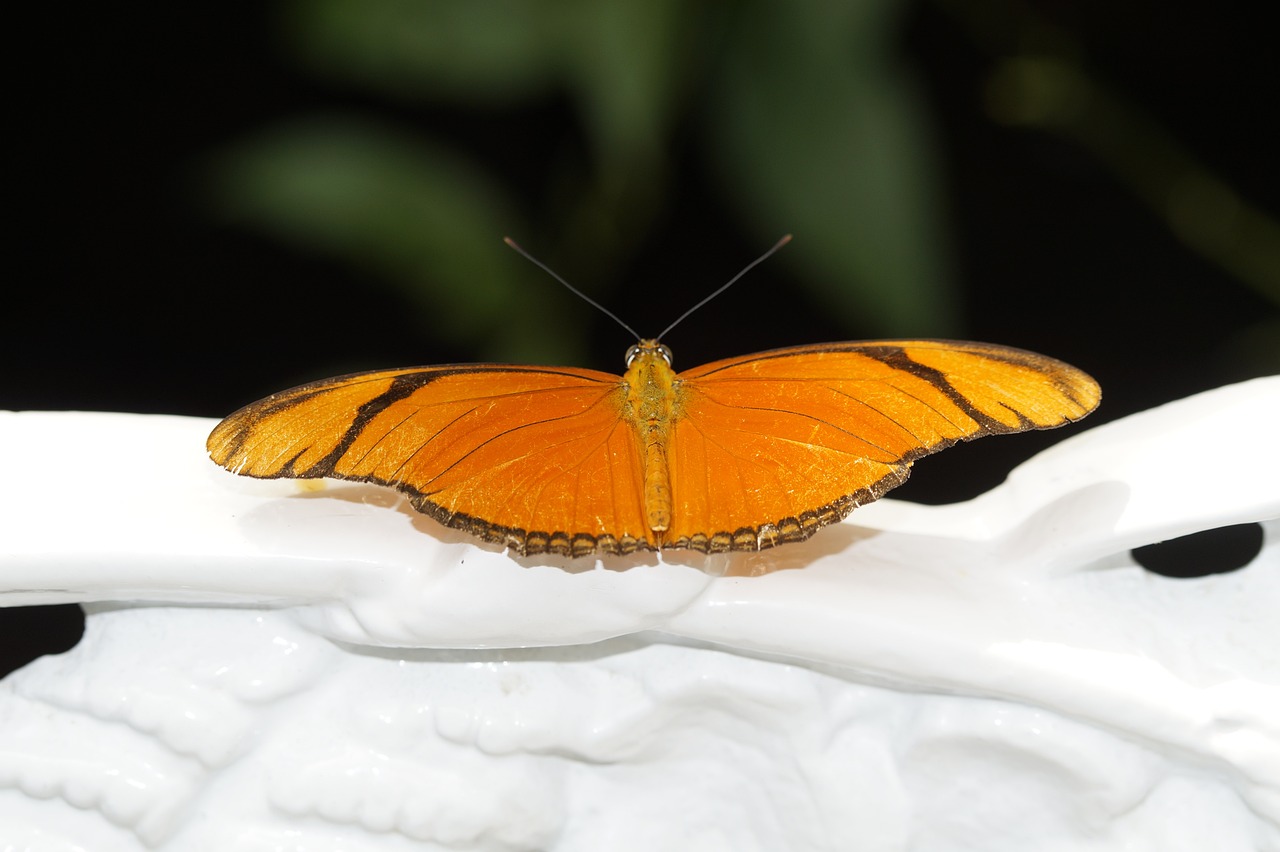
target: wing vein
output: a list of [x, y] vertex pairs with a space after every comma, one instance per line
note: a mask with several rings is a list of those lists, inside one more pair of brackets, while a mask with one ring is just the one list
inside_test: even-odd
[[[608, 398], [608, 393], [602, 395], [584, 409], [567, 414], [524, 423], [509, 429], [496, 433], [470, 449], [451, 464], [437, 472], [427, 483], [431, 482], [451, 471], [481, 449], [496, 440], [533, 427], [572, 419], [581, 416], [595, 408]], [[572, 440], [564, 440], [556, 443], [544, 445], [508, 459], [507, 465], [530, 458], [538, 452], [565, 445]], [[397, 468], [397, 473], [415, 457], [426, 449], [431, 440], [435, 440], [445, 430], [441, 429], [418, 448]]]

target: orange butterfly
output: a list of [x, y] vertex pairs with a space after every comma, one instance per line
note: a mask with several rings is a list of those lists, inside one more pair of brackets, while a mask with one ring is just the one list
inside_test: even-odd
[[214, 429], [206, 443], [213, 460], [235, 473], [256, 477], [335, 478], [388, 485], [407, 494], [414, 507], [443, 523], [523, 554], [551, 553], [574, 556], [680, 547], [704, 552], [753, 551], [803, 539], [905, 481], [913, 460], [961, 441], [986, 435], [1056, 427], [1089, 414], [1101, 399], [1097, 382], [1072, 366], [1037, 354], [988, 344], [939, 341], [881, 341], [802, 346], [719, 361], [676, 374], [667, 347], [643, 339], [629, 351], [625, 376], [582, 369], [496, 365], [453, 365], [370, 372], [324, 380], [272, 395], [229, 416]]
[[[1067, 364], [1022, 350], [984, 344], [941, 341], [887, 341], [804, 346], [719, 361], [676, 375], [669, 350], [652, 338], [630, 348], [623, 377], [591, 370], [505, 365], [450, 365], [352, 374], [283, 391], [235, 412], [215, 427], [206, 444], [212, 458], [232, 472], [260, 478], [334, 478], [388, 485], [407, 494], [413, 506], [442, 523], [523, 554], [628, 554], [642, 549], [687, 548], [703, 552], [754, 551], [801, 540], [906, 481], [913, 460], [961, 441], [992, 434], [1056, 427], [1089, 414], [1101, 400], [1094, 379]], [[668, 326], [663, 335], [790, 241], [788, 235]], [[506, 238], [512, 247], [638, 338], [631, 327]]]

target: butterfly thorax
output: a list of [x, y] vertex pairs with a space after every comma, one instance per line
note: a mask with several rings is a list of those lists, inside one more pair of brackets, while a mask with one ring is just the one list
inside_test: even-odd
[[660, 533], [669, 528], [672, 504], [667, 449], [676, 412], [678, 381], [672, 368], [670, 351], [655, 340], [642, 340], [628, 352], [628, 369], [623, 378], [627, 388], [627, 402], [640, 439], [644, 477], [644, 505], [647, 524], [652, 531]]

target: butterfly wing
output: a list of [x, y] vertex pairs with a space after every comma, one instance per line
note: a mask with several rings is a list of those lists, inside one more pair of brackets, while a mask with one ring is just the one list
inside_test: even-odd
[[992, 434], [1056, 427], [1084, 416], [1098, 404], [1101, 390], [1088, 375], [1064, 363], [1022, 350], [990, 345], [944, 341], [889, 341], [797, 347], [715, 362], [679, 374], [677, 412], [669, 451], [673, 508], [666, 544], [706, 550], [754, 550], [804, 538], [905, 481], [913, 460], [964, 440]]
[[382, 371], [329, 379], [282, 392], [239, 410], [220, 423], [207, 440], [212, 459], [234, 472], [254, 477], [335, 478], [392, 486], [408, 494], [415, 507], [444, 523], [524, 553], [553, 552], [580, 556], [594, 551], [623, 552], [654, 546], [640, 503], [640, 465], [634, 426], [622, 419], [626, 395], [620, 377], [588, 370], [469, 365]]

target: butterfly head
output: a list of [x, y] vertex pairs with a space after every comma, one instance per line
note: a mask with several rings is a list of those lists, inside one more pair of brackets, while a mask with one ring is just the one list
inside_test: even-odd
[[626, 365], [629, 369], [637, 360], [643, 357], [652, 358], [660, 358], [669, 367], [672, 363], [672, 352], [668, 347], [660, 343], [655, 339], [642, 339], [628, 349], [625, 360]]

